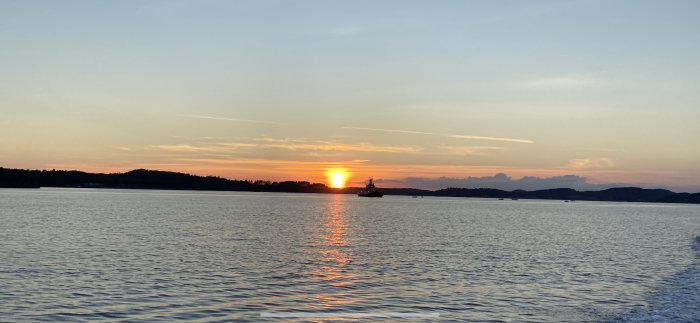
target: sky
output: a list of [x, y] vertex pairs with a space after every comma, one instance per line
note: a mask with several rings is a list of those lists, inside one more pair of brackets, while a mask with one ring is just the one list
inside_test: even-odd
[[591, 185], [618, 183], [696, 192], [700, 189], [700, 1], [409, 1], [264, 1], [20, 1], [2, 0], [0, 10], [0, 167], [119, 172], [143, 168], [243, 179], [327, 181], [326, 173], [336, 168], [349, 173], [348, 185], [360, 185], [370, 176], [387, 186], [419, 185], [425, 188], [502, 174], [516, 182], [524, 177], [548, 180], [579, 178]]

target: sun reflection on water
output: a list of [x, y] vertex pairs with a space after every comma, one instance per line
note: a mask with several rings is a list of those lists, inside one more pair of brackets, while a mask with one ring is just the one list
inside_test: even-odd
[[339, 310], [346, 306], [358, 301], [357, 295], [353, 295], [352, 288], [355, 283], [356, 276], [349, 270], [348, 266], [352, 261], [350, 251], [351, 245], [346, 231], [348, 226], [347, 221], [347, 214], [342, 196], [333, 195], [329, 205], [329, 210], [324, 219], [322, 235], [319, 240], [321, 244], [318, 270], [314, 273], [320, 278], [323, 292], [313, 296], [319, 302], [314, 307]]

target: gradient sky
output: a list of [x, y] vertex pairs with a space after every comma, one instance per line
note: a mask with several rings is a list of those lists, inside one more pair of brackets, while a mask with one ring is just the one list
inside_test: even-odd
[[525, 175], [544, 177], [569, 174], [584, 176], [592, 183], [628, 183], [700, 191], [700, 2], [694, 1], [120, 1], [2, 1], [0, 10], [0, 167], [121, 171], [139, 168], [170, 170], [232, 178], [325, 181], [324, 172], [333, 167], [351, 171], [350, 183], [360, 184], [367, 176], [385, 179], [489, 176], [501, 171], [517, 178]]

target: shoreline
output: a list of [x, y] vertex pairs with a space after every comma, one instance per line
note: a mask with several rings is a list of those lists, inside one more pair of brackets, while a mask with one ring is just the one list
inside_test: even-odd
[[[140, 169], [122, 173], [105, 174], [101, 173], [90, 173], [72, 170], [31, 170], [0, 168], [0, 188], [36, 189], [41, 187], [68, 188], [121, 189], [215, 191], [306, 193], [335, 194], [355, 194], [363, 188], [359, 187], [331, 188], [324, 184], [304, 181], [284, 181], [280, 182], [241, 180], [233, 180], [212, 176], [202, 176], [173, 172]], [[597, 191], [578, 191], [568, 188], [560, 188], [528, 191], [522, 190], [509, 191], [485, 188], [447, 188], [433, 191], [413, 188], [378, 188], [387, 195], [453, 197], [466, 197], [508, 199], [531, 199], [572, 201], [599, 201], [700, 204], [700, 193], [678, 193], [663, 189], [647, 189], [635, 187], [618, 187]]]

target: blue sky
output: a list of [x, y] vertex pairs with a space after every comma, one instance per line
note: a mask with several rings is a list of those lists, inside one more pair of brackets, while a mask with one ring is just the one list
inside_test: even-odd
[[628, 183], [671, 186], [689, 190], [700, 187], [700, 152], [698, 148], [700, 111], [700, 4], [696, 1], [110, 1], [4, 1], [0, 3], [0, 118], [0, 163], [7, 167], [58, 168], [116, 171], [142, 167], [244, 178], [321, 180], [327, 168], [346, 168], [359, 183], [368, 175], [386, 179], [489, 176], [501, 171], [516, 177], [576, 174], [596, 183]]

